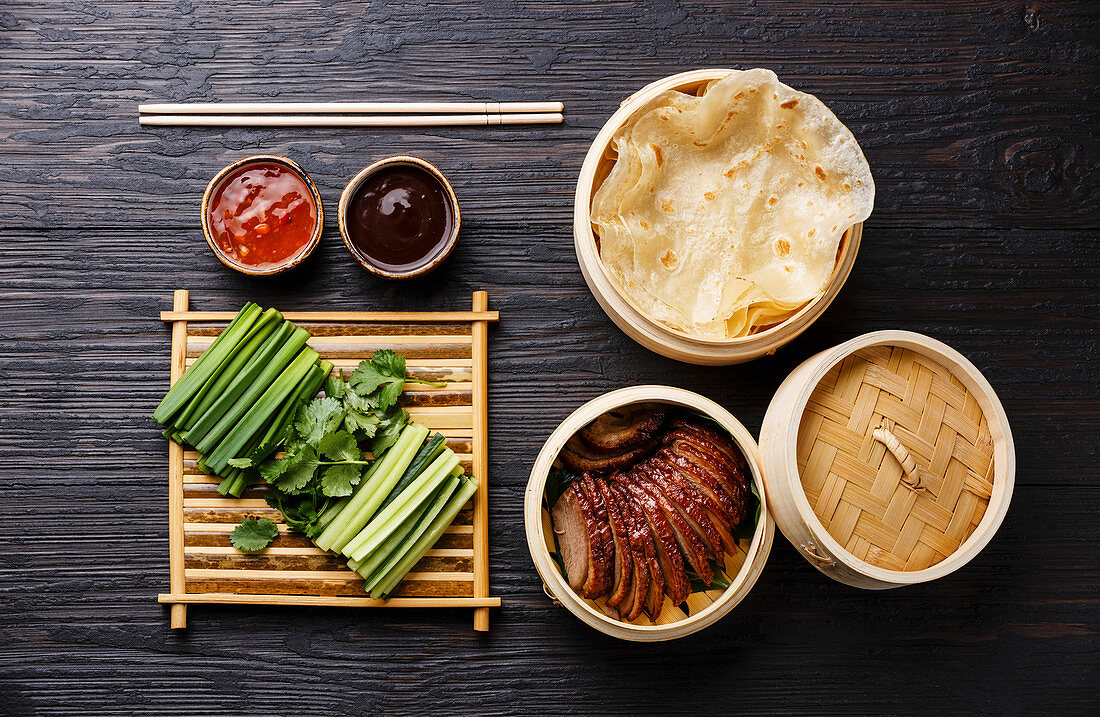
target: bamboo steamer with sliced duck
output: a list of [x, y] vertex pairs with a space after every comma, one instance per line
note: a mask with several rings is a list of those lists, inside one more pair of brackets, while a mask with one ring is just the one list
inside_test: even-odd
[[767, 508], [754, 441], [741, 424], [717, 404], [690, 392], [664, 386], [639, 386], [612, 392], [583, 405], [554, 432], [537, 458], [525, 496], [525, 517], [529, 549], [548, 593], [586, 623], [608, 634], [628, 640], [655, 641], [677, 638], [704, 628], [731, 611], [754, 585], [770, 549], [774, 530]]

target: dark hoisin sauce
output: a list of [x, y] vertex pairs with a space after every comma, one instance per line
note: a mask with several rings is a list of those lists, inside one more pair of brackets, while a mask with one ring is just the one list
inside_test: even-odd
[[346, 217], [348, 234], [353, 245], [365, 260], [384, 270], [397, 273], [413, 271], [430, 262], [447, 244], [452, 233], [454, 219], [448, 193], [440, 181], [429, 171], [412, 164], [400, 164], [381, 168], [362, 181], [350, 200]]

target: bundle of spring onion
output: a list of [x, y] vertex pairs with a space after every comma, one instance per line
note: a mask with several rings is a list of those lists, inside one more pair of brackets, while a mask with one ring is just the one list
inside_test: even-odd
[[264, 310], [249, 302], [210, 346], [173, 386], [154, 412], [153, 418], [164, 427], [164, 435], [180, 444], [194, 447], [201, 455], [199, 462], [201, 468], [223, 478], [218, 491], [237, 498], [256, 477], [255, 471], [235, 466], [234, 461], [247, 459], [254, 465], [271, 455], [283, 440], [299, 408], [320, 389], [333, 367], [331, 362], [319, 360], [318, 354], [306, 345], [310, 333], [288, 321], [275, 309]]
[[[477, 480], [464, 475], [457, 456], [445, 444], [445, 439], [414, 422], [396, 403], [406, 383], [442, 384], [407, 377], [404, 357], [385, 349], [359, 364], [348, 379], [331, 375], [333, 366], [304, 345], [310, 335], [286, 321], [276, 312], [248, 304], [203, 355], [183, 374], [154, 414], [168, 438], [195, 446], [202, 454], [199, 466], [224, 476], [219, 492], [237, 497], [257, 474], [270, 483], [264, 495], [269, 505], [281, 511], [288, 528], [307, 534], [317, 546], [346, 556], [372, 598], [386, 598], [435, 542], [477, 490]], [[247, 518], [231, 533], [232, 544], [246, 553], [264, 549], [279, 535], [272, 520]], [[325, 396], [314, 397], [323, 386]]]

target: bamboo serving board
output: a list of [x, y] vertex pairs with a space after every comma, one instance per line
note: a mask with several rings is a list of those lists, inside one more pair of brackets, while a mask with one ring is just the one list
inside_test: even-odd
[[[376, 350], [390, 348], [406, 356], [409, 375], [448, 383], [443, 387], [408, 385], [400, 401], [415, 421], [446, 436], [448, 446], [458, 454], [466, 471], [480, 481], [477, 493], [439, 540], [385, 602], [368, 598], [362, 588], [362, 579], [346, 566], [346, 561], [316, 547], [303, 535], [288, 531], [278, 511], [269, 507], [263, 499], [266, 485], [259, 483], [247, 489], [240, 499], [221, 496], [216, 490], [221, 478], [203, 474], [196, 466], [198, 454], [169, 442], [169, 503], [170, 593], [159, 595], [159, 601], [171, 605], [171, 628], [185, 628], [187, 603], [251, 604], [364, 607], [474, 607], [474, 630], [488, 631], [489, 608], [501, 605], [499, 598], [489, 597], [488, 566], [487, 404], [487, 322], [498, 320], [498, 312], [487, 310], [487, 293], [474, 292], [471, 312], [287, 312], [283, 315], [314, 335], [308, 344], [346, 374]], [[171, 383], [175, 382], [234, 317], [235, 312], [191, 312], [187, 290], [175, 291], [173, 310], [160, 316], [172, 325]], [[244, 517], [268, 517], [279, 525], [280, 534], [267, 550], [243, 555], [230, 545], [229, 533]]]

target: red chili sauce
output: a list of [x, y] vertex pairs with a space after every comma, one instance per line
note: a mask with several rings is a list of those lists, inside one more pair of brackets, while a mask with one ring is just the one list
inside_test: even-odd
[[436, 176], [417, 165], [401, 164], [383, 167], [363, 180], [350, 200], [347, 213], [347, 229], [351, 242], [365, 260], [384, 270], [399, 273], [414, 271], [433, 260], [450, 240], [454, 223], [453, 214], [448, 193]]
[[308, 244], [316, 228], [317, 211], [313, 197], [307, 184], [298, 174], [289, 168], [273, 162], [258, 162], [243, 165], [226, 176], [216, 187], [208, 206], [210, 231], [218, 247], [230, 258], [240, 264], [265, 270], [286, 263]]

